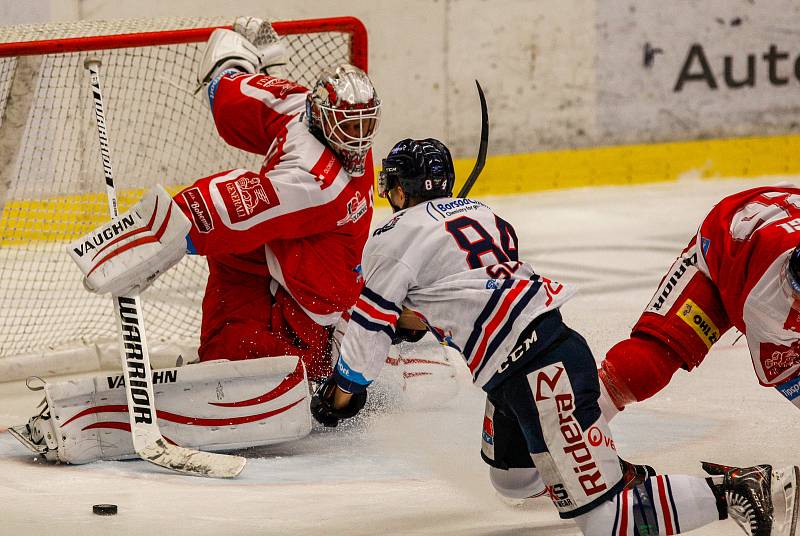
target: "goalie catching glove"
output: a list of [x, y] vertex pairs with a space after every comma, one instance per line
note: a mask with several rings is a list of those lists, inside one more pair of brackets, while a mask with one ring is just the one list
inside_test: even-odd
[[250, 74], [262, 73], [279, 78], [285, 77], [287, 50], [269, 22], [253, 17], [240, 17], [235, 22], [232, 30], [218, 28], [211, 34], [198, 69], [198, 83], [202, 86], [210, 82], [226, 70], [231, 69]]
[[138, 294], [148, 287], [159, 275], [180, 261], [187, 251], [186, 239], [192, 224], [160, 184], [150, 191], [127, 212], [76, 240], [68, 246], [68, 252], [84, 274], [84, 286], [92, 292], [119, 295]]

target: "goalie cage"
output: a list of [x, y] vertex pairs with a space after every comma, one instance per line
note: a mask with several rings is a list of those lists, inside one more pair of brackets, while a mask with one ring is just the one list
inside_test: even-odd
[[[217, 135], [206, 103], [197, 88], [195, 71], [206, 40], [215, 27], [230, 27], [232, 19], [162, 19], [158, 20], [90, 21], [0, 28], [0, 292], [0, 380], [5, 381], [36, 375], [64, 374], [119, 366], [115, 320], [108, 307], [108, 297], [89, 294], [82, 286], [80, 276], [64, 250], [66, 244], [109, 218], [97, 146], [93, 112], [83, 62], [87, 56], [99, 57], [103, 62], [104, 91], [115, 172], [126, 189], [119, 192], [121, 213], [152, 185], [160, 182], [172, 193], [197, 179], [232, 167], [259, 169], [262, 158], [230, 147]], [[204, 258], [188, 257], [158, 280], [143, 296], [148, 336], [155, 365], [172, 366], [178, 354], [192, 358], [199, 340], [202, 296], [208, 272]], [[367, 71], [367, 33], [359, 19], [346, 17], [273, 23], [289, 49], [288, 78], [310, 87], [322, 68], [347, 61]]]

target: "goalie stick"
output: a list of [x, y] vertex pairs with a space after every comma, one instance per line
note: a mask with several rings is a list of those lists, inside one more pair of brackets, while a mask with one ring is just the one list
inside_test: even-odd
[[[246, 462], [242, 457], [193, 450], [168, 443], [162, 435], [157, 422], [152, 375], [139, 295], [113, 296], [115, 312], [120, 328], [121, 355], [132, 440], [135, 451], [142, 459], [171, 470], [192, 475], [222, 478], [233, 478], [241, 472]], [[110, 214], [112, 218], [118, 217], [118, 210], [104, 109], [100, 86], [99, 59], [87, 58], [83, 66], [89, 71], [91, 90], [93, 96], [102, 165], [105, 179]]]
[[485, 96], [481, 86], [477, 80], [475, 81], [480, 100], [482, 120], [481, 125], [481, 138], [476, 162], [470, 174], [458, 193], [457, 197], [462, 198], [469, 194], [470, 191], [484, 167], [487, 152], [488, 144], [489, 127], [488, 120], [488, 111]]

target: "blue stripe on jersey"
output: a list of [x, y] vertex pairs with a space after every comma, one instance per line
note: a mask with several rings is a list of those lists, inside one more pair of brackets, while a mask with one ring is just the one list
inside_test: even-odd
[[354, 309], [351, 313], [351, 320], [353, 321], [363, 328], [369, 331], [376, 332], [381, 331], [388, 335], [390, 338], [394, 338], [395, 331], [390, 325], [373, 322]]
[[470, 335], [464, 348], [463, 353], [468, 363], [471, 358], [474, 348], [478, 341], [483, 330], [483, 325], [491, 315], [505, 291], [511, 287], [514, 281], [510, 279], [506, 279], [501, 286], [493, 291], [487, 303], [475, 321], [473, 330]]
[[516, 318], [519, 316], [530, 301], [537, 293], [541, 287], [541, 281], [534, 281], [529, 290], [525, 291], [517, 303], [511, 310], [506, 321], [496, 333], [492, 341], [487, 348], [483, 361], [476, 370], [473, 377], [477, 378], [490, 358], [496, 351], [506, 338], [511, 331]]
[[388, 310], [396, 312], [397, 314], [401, 314], [401, 309], [396, 305], [365, 286], [362, 290], [361, 294], [368, 299], [378, 305], [382, 308]]
[[677, 508], [676, 508], [669, 478], [667, 475], [664, 475], [664, 479], [666, 484], [666, 488], [670, 504], [672, 510], [675, 532], [676, 534], [680, 534], [681, 532]]
[[334, 371], [334, 380], [338, 386], [349, 393], [356, 394], [364, 391], [372, 382], [367, 380], [362, 374], [352, 370], [345, 361], [343, 356], [340, 356]]

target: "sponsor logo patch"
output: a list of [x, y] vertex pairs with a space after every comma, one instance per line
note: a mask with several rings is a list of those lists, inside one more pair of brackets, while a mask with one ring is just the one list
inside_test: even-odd
[[679, 258], [673, 265], [669, 274], [665, 277], [651, 302], [645, 312], [652, 312], [657, 314], [666, 315], [670, 308], [675, 298], [669, 300], [670, 296], [676, 288], [682, 289], [690, 278], [684, 279], [688, 269], [695, 266], [697, 261], [697, 255], [694, 253], [686, 257]]
[[615, 444], [613, 438], [607, 437], [599, 427], [593, 426], [587, 431], [587, 435], [588, 441], [592, 446], [597, 447], [603, 445], [614, 450], [616, 450]]
[[540, 419], [550, 418], [545, 415], [553, 415], [556, 420], [549, 422], [542, 421], [542, 426], [557, 425], [557, 436], [547, 440], [551, 455], [559, 457], [564, 465], [562, 472], [575, 473], [578, 484], [588, 498], [605, 491], [608, 487], [602, 474], [594, 458], [594, 454], [587, 444], [588, 439], [574, 415], [576, 404], [575, 396], [564, 368], [558, 364], [553, 364], [532, 373], [528, 376], [534, 394], [534, 399], [540, 414]]
[[213, 220], [207, 205], [198, 188], [194, 187], [186, 190], [181, 194], [190, 210], [196, 229], [203, 234], [211, 232], [214, 228]]
[[368, 211], [368, 199], [362, 196], [360, 192], [356, 192], [354, 196], [350, 200], [347, 205], [347, 215], [337, 222], [337, 226], [342, 226], [348, 223], [355, 223]]
[[377, 229], [373, 232], [372, 236], [377, 236], [381, 234], [389, 231], [393, 229], [399, 220], [402, 215], [395, 216], [390, 220], [383, 226]]
[[321, 190], [324, 190], [332, 184], [338, 175], [342, 167], [341, 163], [331, 150], [324, 150], [320, 158], [315, 164], [310, 171], [311, 174], [318, 183]]
[[292, 82], [278, 78], [267, 76], [265, 77], [251, 77], [246, 83], [251, 86], [268, 91], [273, 94], [276, 98], [285, 99], [289, 94], [300, 93], [307, 91], [306, 89]]
[[702, 237], [701, 238], [701, 250], [704, 257], [706, 256], [710, 245], [710, 239]]
[[764, 342], [760, 343], [760, 357], [763, 367], [765, 375], [767, 381], [772, 381], [786, 371], [796, 365], [800, 365], [800, 352], [798, 352], [798, 345], [800, 345], [800, 340], [789, 346]]
[[564, 509], [573, 506], [573, 504], [563, 484], [554, 484], [556, 485], [546, 487], [547, 494], [556, 507]]
[[[154, 370], [152, 373], [153, 384], [177, 383], [177, 370]], [[106, 378], [109, 389], [115, 389], [125, 387], [124, 375], [117, 375], [115, 376], [107, 376]]]
[[800, 398], [800, 377], [799, 377], [791, 381], [777, 386], [777, 389], [789, 400], [793, 401]]
[[232, 223], [239, 223], [248, 219], [280, 204], [276, 193], [270, 182], [252, 173], [249, 173], [239, 177], [219, 182], [215, 185], [221, 195]]
[[488, 443], [489, 445], [493, 445], [494, 442], [493, 435], [494, 437], [493, 422], [488, 416], [485, 416], [483, 423], [483, 432], [482, 436], [484, 442]]
[[720, 335], [719, 331], [715, 324], [697, 304], [688, 298], [676, 312], [676, 315], [688, 325], [692, 328], [705, 345], [709, 348], [719, 339]]

